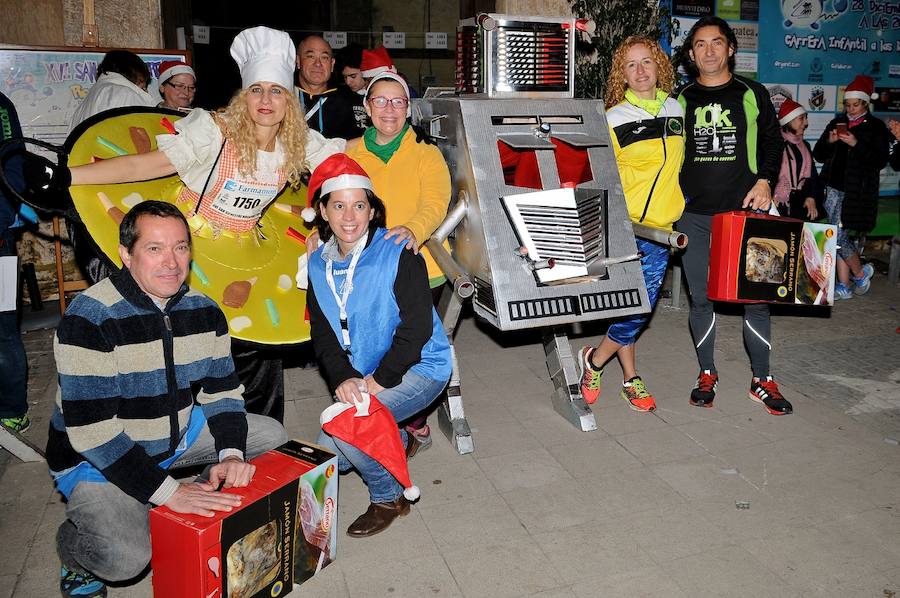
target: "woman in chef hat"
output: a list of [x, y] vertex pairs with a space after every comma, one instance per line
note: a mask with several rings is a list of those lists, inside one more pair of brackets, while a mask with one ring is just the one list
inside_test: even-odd
[[[331, 154], [343, 151], [346, 142], [341, 139], [326, 139], [306, 126], [294, 87], [295, 47], [287, 33], [261, 26], [245, 30], [238, 34], [231, 46], [231, 54], [240, 69], [242, 86], [225, 109], [215, 113], [196, 108], [174, 124], [175, 134], [157, 136], [157, 150], [99, 161], [71, 168], [72, 185], [96, 185], [148, 180], [178, 174], [184, 185], [175, 200], [186, 212], [195, 242], [210, 239], [214, 240], [218, 263], [279, 266], [277, 255], [260, 255], [258, 260], [251, 259], [246, 252], [277, 252], [265, 240], [257, 225], [264, 211], [286, 185], [299, 188], [303, 172], [315, 167]], [[236, 368], [246, 387], [245, 397], [248, 411], [283, 419], [283, 378], [280, 357], [260, 359], [258, 352], [235, 348]], [[291, 272], [297, 268], [295, 255], [282, 269]], [[235, 264], [234, 281], [247, 273]], [[200, 257], [195, 250], [195, 263]]]

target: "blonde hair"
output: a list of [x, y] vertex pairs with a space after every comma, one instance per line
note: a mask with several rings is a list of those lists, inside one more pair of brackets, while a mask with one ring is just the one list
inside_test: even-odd
[[[254, 134], [255, 128], [246, 101], [247, 89], [242, 89], [233, 96], [227, 107], [217, 113], [217, 119], [224, 127], [224, 136], [233, 143], [238, 160], [238, 171], [245, 176], [251, 176], [256, 169], [257, 145]], [[292, 90], [283, 90], [287, 100], [286, 112], [276, 135], [282, 146], [284, 153], [283, 169], [289, 185], [295, 188], [301, 184], [300, 176], [308, 169], [305, 152], [308, 133], [308, 128], [305, 119], [303, 119], [298, 97]]]
[[675, 75], [668, 56], [656, 41], [644, 36], [636, 35], [627, 38], [618, 46], [614, 52], [605, 94], [605, 107], [608, 109], [618, 104], [624, 100], [627, 87], [625, 75], [625, 66], [626, 56], [632, 47], [642, 44], [648, 48], [657, 68], [657, 80], [656, 87], [670, 95], [674, 87]]

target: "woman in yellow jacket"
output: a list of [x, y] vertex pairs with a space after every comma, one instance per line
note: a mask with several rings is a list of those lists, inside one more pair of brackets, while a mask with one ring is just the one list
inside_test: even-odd
[[[631, 36], [615, 50], [605, 98], [606, 114], [629, 215], [632, 221], [669, 230], [682, 214], [685, 202], [679, 183], [679, 172], [684, 156], [683, 109], [670, 95], [674, 82], [674, 73], [667, 56], [655, 41], [639, 36]], [[599, 346], [581, 348], [578, 363], [582, 374], [581, 391], [586, 402], [593, 403], [599, 396], [603, 366], [616, 354], [621, 364], [624, 381], [620, 396], [635, 410], [647, 412], [656, 409], [655, 401], [636, 372], [635, 342], [649, 319], [649, 314], [613, 323]], [[668, 248], [648, 240], [637, 238], [637, 248], [642, 253], [641, 263], [651, 307], [655, 305], [668, 261]]]
[[[442, 154], [430, 139], [414, 130], [407, 120], [411, 113], [408, 85], [402, 77], [392, 72], [385, 72], [372, 79], [367, 88], [364, 101], [364, 107], [372, 122], [358, 143], [349, 145], [347, 152], [369, 175], [375, 192], [386, 204], [388, 231], [385, 238], [394, 238], [396, 243], [404, 243], [415, 252], [421, 251], [425, 259], [430, 285], [435, 303], [440, 294], [445, 278], [436, 263], [423, 245], [446, 216], [451, 192], [450, 174]], [[415, 435], [425, 449], [430, 443], [430, 431], [423, 416], [406, 425], [406, 430]]]

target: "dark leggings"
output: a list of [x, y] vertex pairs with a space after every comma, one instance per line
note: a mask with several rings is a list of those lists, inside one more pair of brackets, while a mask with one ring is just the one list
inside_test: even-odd
[[[709, 267], [710, 235], [712, 216], [685, 212], [676, 225], [677, 230], [688, 235], [689, 242], [682, 259], [683, 269], [687, 280], [690, 297], [690, 327], [701, 370], [709, 370], [715, 374], [714, 350], [716, 334], [714, 304], [707, 298], [707, 280]], [[771, 349], [771, 330], [769, 305], [761, 304], [744, 304], [743, 335], [745, 347], [749, 353], [753, 377], [769, 376], [769, 360]]]

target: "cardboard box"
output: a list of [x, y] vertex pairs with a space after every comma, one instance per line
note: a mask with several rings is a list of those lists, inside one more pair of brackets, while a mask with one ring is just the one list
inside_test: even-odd
[[331, 562], [336, 557], [336, 525], [338, 482], [337, 459], [335, 455], [315, 445], [292, 441], [283, 446], [258, 457], [251, 462], [258, 468], [249, 487], [222, 491], [243, 496], [242, 505], [234, 511], [217, 513], [212, 518], [176, 513], [163, 506], [152, 509], [150, 513], [152, 584], [155, 598], [259, 598], [286, 595]]
[[712, 224], [708, 287], [708, 296], [711, 300], [748, 303], [753, 302], [786, 303], [805, 305], [833, 305], [836, 255], [836, 226], [742, 211], [734, 211], [715, 215]]

